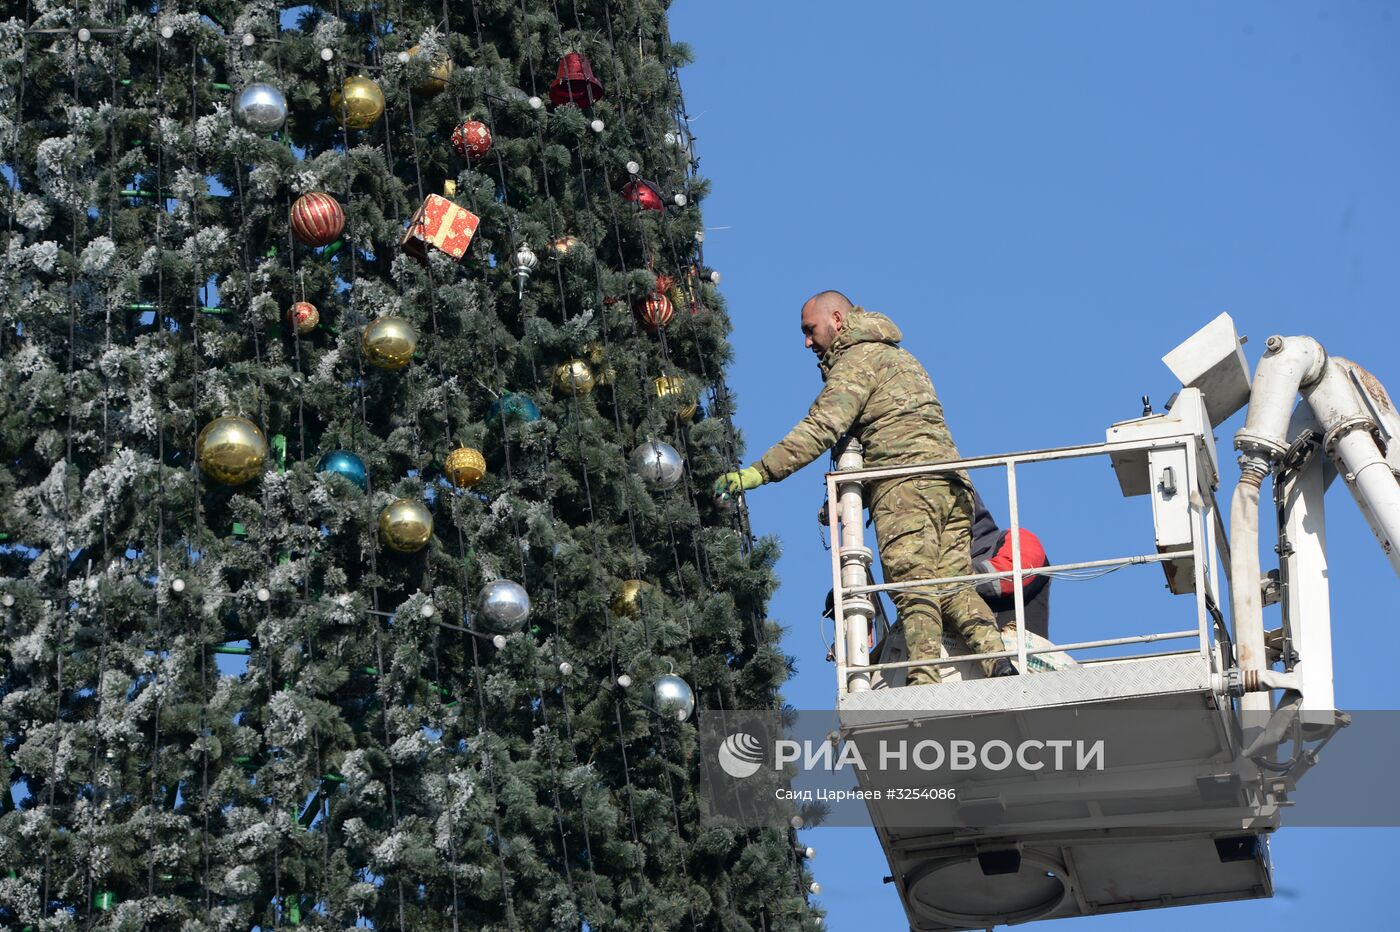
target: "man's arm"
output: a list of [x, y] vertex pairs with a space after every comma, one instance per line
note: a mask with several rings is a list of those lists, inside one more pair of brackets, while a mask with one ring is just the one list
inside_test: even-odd
[[807, 414], [784, 438], [774, 445], [753, 465], [767, 482], [779, 481], [813, 461], [830, 448], [851, 428], [873, 389], [875, 374], [863, 360], [875, 347], [857, 346], [847, 351], [833, 368], [824, 387]]

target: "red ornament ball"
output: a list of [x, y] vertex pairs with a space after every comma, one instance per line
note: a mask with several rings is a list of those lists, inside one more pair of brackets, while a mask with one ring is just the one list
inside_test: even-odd
[[345, 223], [345, 215], [338, 201], [330, 195], [319, 192], [312, 192], [303, 195], [296, 200], [291, 209], [290, 221], [293, 232], [300, 241], [310, 246], [325, 246], [335, 241], [343, 231]]
[[490, 150], [493, 142], [490, 131], [484, 123], [474, 120], [469, 120], [462, 123], [454, 129], [451, 139], [452, 148], [461, 157], [475, 160], [483, 158]]
[[634, 311], [639, 321], [646, 330], [653, 333], [666, 326], [672, 319], [674, 315], [674, 308], [672, 302], [664, 293], [654, 292], [634, 306]]
[[300, 301], [293, 304], [288, 312], [289, 323], [294, 327], [298, 334], [306, 335], [315, 330], [319, 323], [319, 311], [314, 304], [304, 301]]
[[649, 182], [642, 180], [635, 180], [628, 183], [622, 190], [622, 195], [625, 200], [638, 204], [643, 209], [660, 211], [664, 210], [665, 206], [658, 190]]

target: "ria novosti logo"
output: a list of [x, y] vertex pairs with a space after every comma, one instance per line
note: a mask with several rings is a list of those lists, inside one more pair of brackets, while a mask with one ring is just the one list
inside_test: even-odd
[[[964, 738], [946, 740], [926, 739], [913, 742], [883, 739], [863, 753], [855, 741], [836, 742], [830, 736], [820, 741], [783, 739], [774, 742], [773, 767], [778, 771], [793, 763], [803, 772], [820, 771], [837, 772], [849, 769], [905, 772], [910, 770], [959, 772], [976, 771], [996, 773], [1010, 769], [1032, 774], [1043, 770], [1080, 772], [1105, 769], [1106, 740], [1027, 739], [1013, 745], [999, 738], [980, 742]], [[723, 771], [736, 780], [750, 777], [762, 769], [769, 759], [761, 740], [744, 731], [731, 734], [721, 743], [716, 755]], [[864, 755], [877, 751], [871, 768]]]
[[722, 742], [717, 754], [719, 764], [726, 774], [733, 778], [740, 779], [752, 776], [760, 770], [764, 761], [763, 747], [759, 739], [749, 734], [740, 732], [732, 734]]

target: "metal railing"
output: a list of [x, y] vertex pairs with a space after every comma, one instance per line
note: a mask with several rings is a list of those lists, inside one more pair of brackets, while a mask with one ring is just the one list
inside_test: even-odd
[[[918, 465], [863, 469], [860, 445], [853, 442], [840, 453], [836, 470], [826, 474], [828, 507], [827, 516], [831, 542], [838, 695], [870, 689], [872, 672], [1015, 657], [1019, 670], [1028, 671], [1027, 658], [1039, 654], [1103, 648], [1196, 638], [1195, 650], [1209, 663], [1211, 655], [1210, 619], [1207, 597], [1220, 605], [1215, 570], [1222, 541], [1219, 513], [1210, 489], [1199, 488], [1199, 447], [1204, 438], [1186, 431], [1180, 435], [1055, 448]], [[1186, 453], [1185, 488], [1191, 516], [1191, 547], [1033, 568], [1022, 565], [1017, 470], [1019, 465], [1144, 451], [1180, 449]], [[1010, 570], [864, 585], [865, 571], [874, 556], [865, 545], [861, 514], [863, 485], [873, 481], [996, 467], [1006, 469], [1012, 566]], [[1030, 648], [1026, 640], [1024, 581], [1027, 577], [1081, 570], [1166, 562], [1190, 557], [1193, 563], [1196, 628]], [[1017, 636], [1016, 650], [870, 664], [869, 624], [874, 612], [872, 593], [970, 586], [986, 581], [1012, 579]]]

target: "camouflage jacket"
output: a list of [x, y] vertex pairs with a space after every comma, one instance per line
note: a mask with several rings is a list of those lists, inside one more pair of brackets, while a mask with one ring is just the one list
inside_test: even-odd
[[[848, 432], [864, 445], [864, 465], [871, 468], [957, 459], [958, 453], [944, 419], [943, 410], [927, 373], [914, 356], [897, 345], [903, 337], [898, 327], [884, 315], [856, 308], [847, 316], [845, 324], [818, 364], [826, 384], [804, 418], [754, 464], [768, 481], [779, 481], [816, 459]], [[870, 499], [872, 505], [886, 489], [872, 488]]]

